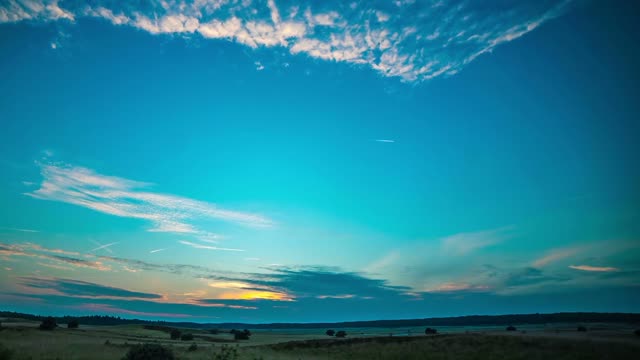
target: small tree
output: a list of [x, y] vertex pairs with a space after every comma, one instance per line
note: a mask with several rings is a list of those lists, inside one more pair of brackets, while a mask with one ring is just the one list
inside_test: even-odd
[[507, 331], [517, 331], [516, 327], [515, 327], [511, 325], [507, 327], [506, 330]]
[[586, 327], [581, 325], [582, 326], [578, 326], [577, 329], [578, 332], [586, 332], [587, 330], [587, 328]]
[[67, 328], [72, 329], [78, 328], [79, 327], [79, 323], [78, 320], [74, 319], [67, 323]]
[[329, 336], [333, 336], [335, 335], [335, 331], [331, 329], [330, 329], [326, 331], [326, 335]]
[[217, 329], [211, 329], [209, 330], [210, 334], [217, 335], [219, 334], [219, 330]]
[[341, 330], [337, 332], [336, 331], [335, 336], [339, 338], [343, 338], [347, 336], [347, 335], [346, 331], [342, 330]]
[[187, 350], [188, 352], [192, 352], [196, 351], [198, 347], [196, 343], [192, 343]]
[[161, 345], [157, 344], [143, 344], [141, 345], [135, 345], [130, 349], [122, 360], [174, 360], [175, 357], [172, 350]]
[[249, 340], [251, 333], [249, 330], [245, 329], [246, 330], [240, 331], [238, 330], [234, 332], [234, 339], [237, 340]]
[[172, 329], [170, 333], [170, 336], [172, 340], [175, 340], [180, 339], [181, 335], [182, 335], [180, 330], [176, 329]]
[[427, 328], [426, 327], [425, 332], [426, 335], [437, 334], [437, 330], [432, 328]]
[[186, 341], [192, 341], [194, 338], [193, 334], [189, 333], [184, 333], [186, 334], [182, 334], [181, 339], [181, 340]]
[[634, 333], [636, 336], [640, 336], [640, 329], [638, 329], [634, 331]]
[[57, 326], [56, 320], [52, 317], [46, 317], [39, 326], [40, 330], [54, 330]]

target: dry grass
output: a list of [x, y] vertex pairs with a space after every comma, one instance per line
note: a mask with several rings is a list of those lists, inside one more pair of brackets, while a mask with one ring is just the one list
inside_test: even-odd
[[[542, 331], [533, 333], [449, 334], [435, 336], [389, 337], [350, 337], [346, 339], [334, 339], [318, 334], [291, 331], [284, 333], [255, 330], [251, 340], [231, 344], [237, 357], [230, 356], [224, 359], [265, 359], [407, 359], [538, 359], [542, 360], [557, 359], [635, 359], [640, 349], [640, 339], [625, 331], [623, 332], [609, 332], [601, 336], [596, 332], [578, 334], [570, 337], [547, 333]], [[14, 352], [13, 360], [40, 359], [105, 359], [114, 360], [122, 358], [131, 345], [141, 343], [158, 343], [172, 348], [179, 359], [215, 359], [224, 344], [216, 341], [231, 341], [228, 334], [212, 335], [194, 331], [199, 336], [193, 341], [170, 340], [167, 332], [145, 329], [140, 326], [89, 326], [74, 330], [59, 328], [53, 331], [41, 331], [31, 326], [14, 326], [0, 331], [0, 343]], [[191, 352], [186, 350], [195, 341], [199, 349]]]

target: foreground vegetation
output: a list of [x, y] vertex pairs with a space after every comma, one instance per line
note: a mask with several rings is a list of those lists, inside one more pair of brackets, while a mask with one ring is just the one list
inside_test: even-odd
[[122, 326], [82, 326], [76, 328], [59, 325], [54, 331], [40, 330], [40, 324], [35, 323], [15, 324], [0, 331], [0, 360], [77, 359], [143, 360], [198, 359], [218, 360], [323, 359], [533, 359], [635, 359], [640, 349], [640, 337], [628, 330], [586, 331], [574, 327], [559, 335], [555, 332], [534, 332], [508, 331], [504, 328], [498, 332], [442, 334], [432, 329], [415, 336], [389, 336], [359, 337], [348, 335], [344, 337], [328, 336], [322, 332], [311, 337], [302, 333], [280, 333], [268, 331], [254, 331], [248, 340], [237, 340], [236, 334], [206, 331], [199, 329], [183, 329], [182, 334], [187, 333], [193, 336], [189, 341], [182, 340], [182, 336], [172, 339], [172, 327], [130, 325]]

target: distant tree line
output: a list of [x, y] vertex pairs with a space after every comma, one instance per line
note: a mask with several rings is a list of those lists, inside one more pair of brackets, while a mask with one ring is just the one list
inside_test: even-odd
[[[104, 316], [54, 317], [57, 323], [67, 323], [75, 318], [80, 324], [93, 325], [110, 325], [141, 324], [206, 329], [214, 331], [218, 329], [240, 329], [244, 328], [261, 329], [289, 329], [293, 328], [304, 329], [366, 327], [419, 327], [426, 326], [430, 327], [447, 326], [508, 326], [514, 324], [540, 324], [563, 323], [617, 323], [636, 324], [640, 323], [640, 313], [555, 313], [551, 314], [529, 314], [486, 316], [471, 316], [401, 320], [355, 321], [357, 322], [327, 323], [284, 323], [262, 324], [231, 323], [211, 324], [184, 322], [151, 321], [136, 319], [127, 319], [111, 316]], [[41, 321], [47, 317], [14, 312], [0, 311], [0, 317], [7, 318], [18, 318], [36, 321]]]

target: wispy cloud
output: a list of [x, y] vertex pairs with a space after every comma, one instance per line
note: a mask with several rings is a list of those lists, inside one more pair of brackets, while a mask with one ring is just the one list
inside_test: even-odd
[[619, 271], [620, 269], [613, 267], [601, 267], [586, 265], [570, 265], [569, 268], [577, 270], [592, 272], [612, 272]]
[[245, 250], [239, 249], [228, 248], [224, 248], [213, 246], [200, 244], [182, 240], [180, 240], [179, 243], [190, 246], [197, 249], [215, 250], [224, 251], [236, 251], [240, 252]]
[[158, 248], [160, 249], [155, 249], [150, 251], [149, 253], [155, 253], [167, 250], [167, 248]]
[[583, 247], [573, 247], [569, 248], [554, 249], [550, 251], [544, 256], [534, 261], [532, 265], [535, 267], [542, 267], [554, 262], [571, 257], [583, 250]]
[[473, 232], [460, 233], [446, 237], [441, 240], [442, 247], [445, 253], [456, 255], [465, 255], [474, 251], [497, 244], [507, 239], [512, 236], [512, 227], [503, 227], [503, 228], [488, 230]]
[[[87, 258], [83, 259], [79, 253], [58, 249], [48, 249], [36, 244], [29, 243], [17, 244], [6, 244], [0, 243], [0, 257], [7, 259], [14, 257], [21, 257], [41, 259], [51, 262], [55, 264], [70, 265], [74, 267], [85, 268], [102, 271], [108, 271], [112, 268], [102, 262]], [[57, 269], [63, 269], [59, 265]]]
[[140, 299], [161, 299], [162, 295], [134, 291], [83, 281], [68, 279], [54, 278], [20, 277], [19, 284], [28, 288], [44, 290], [51, 290], [67, 296], [95, 298], [117, 298]]
[[384, 143], [395, 143], [395, 140], [387, 139], [377, 139], [373, 141]]
[[118, 177], [102, 175], [90, 169], [75, 166], [56, 164], [41, 164], [41, 172], [43, 179], [38, 189], [25, 194], [34, 198], [68, 203], [87, 208], [110, 215], [146, 220], [153, 225], [148, 231], [190, 234], [204, 240], [218, 238], [217, 235], [196, 227], [192, 222], [203, 219], [230, 222], [256, 227], [264, 227], [273, 225], [271, 220], [260, 215], [229, 210], [220, 208], [213, 204], [179, 196], [145, 191], [151, 184]]
[[433, 2], [424, 0], [385, 2], [368, 2], [361, 0], [346, 3], [336, 0], [317, 2], [309, 0], [270, 0], [240, 1], [230, 0], [204, 1], [172, 1], [152, 0], [144, 2], [129, 0], [117, 1], [97, 0], [90, 3], [65, 1], [62, 8], [57, 0], [9, 0], [0, 5], [0, 22], [68, 20], [72, 21], [81, 17], [98, 17], [116, 25], [127, 25], [155, 34], [197, 34], [210, 39], [224, 39], [242, 44], [252, 48], [278, 46], [286, 49], [292, 54], [304, 54], [314, 58], [367, 66], [383, 76], [398, 77], [405, 81], [418, 81], [455, 74], [480, 55], [490, 52], [501, 44], [512, 41], [532, 31], [547, 21], [560, 15], [565, 11], [570, 0], [538, 1], [534, 0], [495, 2], [490, 6], [476, 2], [453, 0], [438, 2], [439, 6], [433, 6]]
[[18, 232], [33, 233], [37, 233], [40, 231], [36, 230], [19, 228], [4, 227], [0, 227], [0, 229], [5, 230]]
[[450, 282], [448, 283], [444, 283], [430, 289], [427, 289], [426, 292], [442, 293], [455, 292], [474, 292], [485, 291], [489, 290], [489, 287], [485, 285], [474, 285], [466, 283], [454, 283]]

